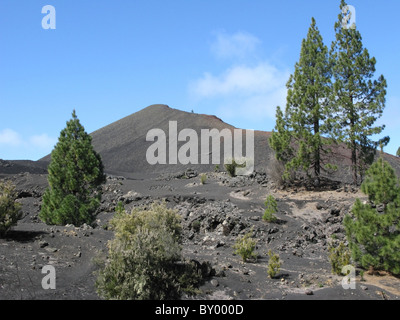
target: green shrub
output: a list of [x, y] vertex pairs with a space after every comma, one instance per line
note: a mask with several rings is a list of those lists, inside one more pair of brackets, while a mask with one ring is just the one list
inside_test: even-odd
[[125, 209], [123, 204], [120, 200], [115, 208], [115, 212], [118, 214], [123, 214], [125, 211]]
[[329, 260], [331, 264], [332, 268], [332, 272], [335, 274], [340, 275], [342, 274], [342, 268], [345, 266], [350, 264], [350, 260], [351, 256], [350, 251], [345, 245], [343, 242], [341, 242], [336, 246], [332, 243], [330, 243], [328, 248], [329, 254]]
[[220, 172], [220, 167], [218, 163], [215, 167], [214, 172]]
[[363, 282], [365, 281], [364, 276], [364, 272], [365, 274], [364, 270], [360, 270], [360, 281], [364, 281]]
[[199, 232], [200, 230], [201, 225], [200, 221], [196, 220], [192, 222], [191, 225], [192, 229], [196, 232]]
[[231, 160], [224, 164], [224, 166], [229, 175], [229, 176], [234, 177], [236, 176], [236, 168], [242, 168], [246, 167], [246, 163], [244, 163], [240, 164], [235, 161], [235, 159], [231, 159]]
[[108, 243], [109, 253], [109, 259], [98, 272], [96, 287], [98, 294], [106, 299], [133, 300], [152, 300], [177, 299], [185, 291], [192, 291], [200, 281], [201, 274], [194, 264], [181, 262], [181, 241], [182, 229], [179, 215], [173, 210], [167, 208], [165, 204], [154, 204], [147, 210], [140, 208], [135, 208], [130, 214], [124, 211], [117, 212], [110, 223], [115, 233], [115, 238]]
[[256, 259], [257, 255], [255, 251], [256, 246], [256, 242], [253, 238], [252, 240], [252, 235], [253, 231], [251, 230], [250, 232], [244, 235], [244, 236], [237, 239], [233, 247], [235, 249], [236, 249], [234, 253], [240, 255], [242, 258], [243, 262], [247, 262], [246, 261], [251, 258]]
[[5, 182], [0, 181], [0, 237], [4, 236], [7, 232], [13, 225], [17, 224], [17, 222], [22, 216], [21, 208], [21, 204], [16, 202], [17, 194], [15, 190], [15, 186], [9, 181]]
[[281, 264], [280, 258], [278, 254], [274, 254], [270, 249], [268, 253], [269, 259], [267, 273], [271, 279], [275, 278], [278, 273], [279, 273], [280, 269], [282, 262]]
[[201, 174], [200, 177], [200, 181], [203, 186], [206, 182], [207, 178], [206, 174]]
[[266, 208], [264, 212], [263, 219], [265, 221], [270, 222], [274, 222], [278, 219], [273, 215], [277, 212], [277, 203], [275, 199], [272, 195], [269, 195], [266, 200], [265, 203]]

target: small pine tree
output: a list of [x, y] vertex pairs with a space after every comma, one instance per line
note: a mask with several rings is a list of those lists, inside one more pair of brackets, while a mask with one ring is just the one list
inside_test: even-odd
[[270, 278], [272, 279], [276, 277], [280, 270], [282, 262], [281, 263], [279, 255], [274, 253], [270, 250], [268, 252], [269, 259], [267, 272]]
[[74, 110], [72, 114], [72, 119], [67, 122], [66, 128], [62, 130], [57, 144], [51, 154], [51, 162], [48, 168], [49, 175], [48, 176], [49, 188], [44, 192], [42, 206], [39, 217], [46, 223], [59, 225], [72, 224], [79, 226], [84, 223], [90, 224], [94, 219], [94, 213], [100, 204], [101, 194], [101, 186], [105, 181], [105, 176], [103, 172], [103, 166], [100, 155], [94, 150], [91, 141], [91, 136], [85, 132], [84, 128], [80, 123]]
[[266, 200], [265, 203], [266, 208], [263, 216], [263, 220], [269, 222], [274, 222], [278, 219], [273, 215], [277, 212], [277, 203], [275, 199], [272, 195], [269, 195]]
[[399, 147], [396, 153], [396, 156], [399, 157], [400, 157], [400, 147]]
[[207, 178], [206, 174], [201, 174], [200, 177], [200, 182], [203, 186], [206, 182]]
[[366, 269], [372, 268], [376, 270], [385, 270], [396, 274], [400, 274], [400, 190], [399, 181], [395, 174], [394, 170], [387, 161], [380, 158], [368, 169], [366, 177], [360, 189], [369, 196], [369, 203], [362, 203], [358, 198], [352, 209], [353, 217], [347, 215], [344, 220], [344, 224], [353, 260], [359, 263]]

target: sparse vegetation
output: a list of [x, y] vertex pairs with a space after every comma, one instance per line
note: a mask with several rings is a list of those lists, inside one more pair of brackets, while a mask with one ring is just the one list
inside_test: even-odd
[[199, 232], [200, 231], [201, 223], [200, 221], [196, 220], [194, 220], [191, 225], [192, 229], [196, 232]]
[[206, 174], [201, 174], [200, 177], [200, 182], [203, 186], [206, 182], [207, 178]]
[[120, 201], [119, 201], [115, 209], [115, 212], [118, 214], [122, 214], [126, 211], [125, 210], [123, 203]]
[[345, 246], [344, 242], [340, 241], [336, 246], [333, 242], [330, 243], [328, 248], [329, 254], [329, 260], [331, 264], [332, 268], [332, 273], [339, 275], [343, 274], [342, 273], [342, 268], [345, 266], [350, 264], [351, 255], [350, 254], [350, 250]]
[[111, 223], [112, 227], [115, 232], [115, 238], [108, 243], [109, 253], [109, 259], [99, 271], [96, 286], [99, 295], [107, 299], [120, 299], [153, 300], [176, 299], [185, 291], [193, 292], [202, 276], [194, 263], [182, 263], [181, 249], [181, 240], [182, 228], [180, 222], [180, 216], [173, 210], [168, 208], [163, 204], [154, 204], [147, 210], [140, 208], [135, 208], [130, 214], [126, 212], [117, 212]]
[[16, 225], [18, 220], [22, 217], [21, 207], [20, 203], [16, 202], [17, 194], [15, 190], [15, 186], [9, 181], [6, 182], [0, 181], [0, 237], [4, 237], [12, 226]]
[[274, 253], [270, 250], [268, 252], [269, 260], [267, 270], [268, 276], [272, 279], [276, 277], [280, 270], [282, 262], [281, 263], [279, 255]]
[[277, 211], [277, 203], [275, 199], [272, 195], [269, 195], [266, 200], [265, 203], [266, 208], [264, 212], [263, 219], [264, 221], [271, 222], [275, 222], [277, 219], [275, 215], [274, 215]]
[[365, 281], [364, 276], [365, 271], [364, 270], [360, 270], [360, 281], [364, 281], [363, 282]]
[[230, 177], [235, 177], [237, 173], [236, 170], [238, 168], [242, 168], [246, 167], [246, 163], [244, 162], [241, 164], [237, 163], [235, 159], [234, 158], [224, 164], [224, 166]]
[[255, 252], [256, 244], [256, 240], [252, 238], [253, 233], [253, 229], [251, 231], [243, 236], [238, 238], [235, 243], [234, 246], [235, 252], [233, 253], [240, 255], [243, 261], [243, 262], [247, 262], [250, 259], [256, 259], [257, 257], [257, 253]]

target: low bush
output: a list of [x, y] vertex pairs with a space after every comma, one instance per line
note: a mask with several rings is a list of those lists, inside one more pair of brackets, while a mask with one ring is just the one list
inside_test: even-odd
[[328, 247], [329, 255], [329, 260], [331, 264], [333, 273], [338, 275], [342, 275], [342, 268], [345, 266], [350, 264], [351, 254], [349, 249], [345, 246], [344, 242], [341, 241], [338, 245], [335, 246], [332, 242], [330, 243]]
[[14, 185], [10, 181], [6, 182], [0, 181], [0, 237], [4, 237], [12, 226], [16, 225], [18, 220], [21, 219], [22, 215], [21, 208], [21, 204], [16, 202], [17, 197], [17, 193]]
[[153, 300], [176, 299], [184, 292], [192, 292], [201, 279], [201, 272], [196, 268], [195, 264], [183, 262], [181, 254], [181, 239], [182, 229], [179, 216], [174, 210], [169, 209], [164, 204], [153, 204], [147, 211], [143, 208], [135, 208], [130, 214], [121, 209], [110, 222], [116, 237], [108, 243], [109, 253], [109, 258], [98, 272], [98, 277], [96, 281], [96, 286], [98, 294], [106, 299], [135, 300]]
[[246, 166], [246, 162], [242, 162], [242, 164], [236, 162], [235, 158], [231, 159], [224, 164], [224, 166], [227, 172], [231, 177], [235, 177], [237, 173], [236, 170], [238, 168], [245, 168]]
[[244, 236], [237, 239], [233, 247], [236, 251], [233, 253], [240, 255], [243, 261], [244, 262], [249, 261], [247, 260], [251, 258], [256, 259], [257, 255], [255, 251], [256, 246], [256, 242], [257, 241], [252, 238], [253, 231], [251, 230], [250, 232], [244, 235]]

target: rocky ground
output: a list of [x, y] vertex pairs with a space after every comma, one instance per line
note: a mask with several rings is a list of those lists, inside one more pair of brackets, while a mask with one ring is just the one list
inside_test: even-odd
[[[397, 300], [400, 296], [400, 280], [386, 274], [364, 275], [365, 281], [361, 281], [358, 274], [355, 289], [344, 290], [341, 285], [342, 278], [332, 274], [327, 251], [329, 241], [345, 240], [342, 218], [349, 212], [356, 197], [365, 198], [358, 190], [350, 186], [337, 184], [323, 190], [306, 190], [302, 188], [281, 189], [275, 186], [265, 173], [257, 173], [251, 176], [231, 178], [224, 172], [206, 173], [206, 183], [201, 185], [199, 173], [190, 169], [176, 174], [132, 175], [109, 175], [105, 184], [102, 203], [94, 226], [47, 226], [38, 217], [43, 192], [47, 185], [47, 175], [39, 170], [21, 173], [13, 172], [9, 170], [0, 174], [0, 179], [10, 179], [16, 184], [24, 216], [0, 243], [0, 299], [99, 299], [94, 286], [97, 261], [107, 254], [107, 241], [113, 238], [113, 233], [108, 227], [108, 222], [113, 217], [115, 205], [122, 200], [127, 210], [137, 206], [145, 206], [155, 201], [165, 201], [181, 214], [184, 233], [183, 254], [185, 258], [192, 259], [209, 266], [207, 278], [196, 296], [184, 296], [183, 299], [289, 299], [382, 299]], [[232, 247], [236, 239], [251, 230], [257, 242], [257, 260], [243, 263]], [[273, 223], [263, 222], [264, 202], [268, 194], [272, 194], [278, 201], [277, 221]], [[270, 249], [279, 255], [283, 264], [276, 278], [270, 279], [267, 274], [268, 254]], [[56, 273], [56, 289], [42, 289], [42, 268], [46, 265], [54, 265]]]

